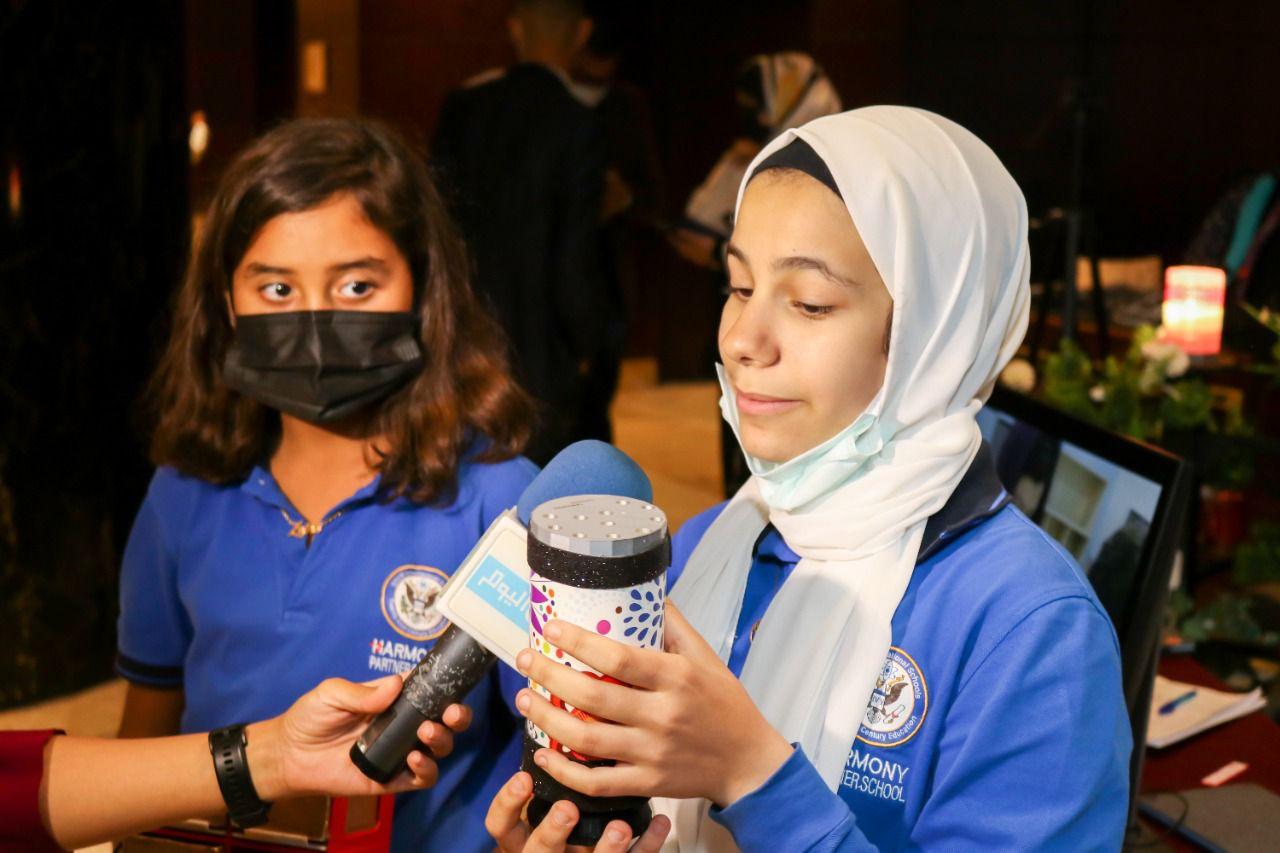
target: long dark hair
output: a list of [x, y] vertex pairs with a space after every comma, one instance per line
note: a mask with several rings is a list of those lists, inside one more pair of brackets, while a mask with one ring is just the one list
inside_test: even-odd
[[450, 498], [456, 488], [459, 458], [475, 446], [478, 461], [495, 461], [516, 455], [526, 443], [533, 414], [531, 401], [510, 376], [504, 333], [480, 305], [471, 288], [467, 253], [422, 160], [397, 133], [378, 123], [361, 119], [300, 119], [272, 130], [247, 147], [226, 171], [209, 206], [175, 303], [171, 336], [150, 385], [148, 397], [155, 425], [151, 446], [151, 461], [215, 483], [240, 481], [271, 452], [279, 434], [278, 415], [261, 404], [228, 388], [222, 378], [224, 356], [233, 334], [227, 300], [233, 273], [260, 228], [278, 214], [310, 210], [342, 192], [357, 198], [369, 220], [391, 238], [410, 265], [421, 342], [428, 359], [422, 374], [381, 403], [372, 414], [372, 432], [386, 437], [389, 448], [377, 459], [383, 493], [428, 503]]

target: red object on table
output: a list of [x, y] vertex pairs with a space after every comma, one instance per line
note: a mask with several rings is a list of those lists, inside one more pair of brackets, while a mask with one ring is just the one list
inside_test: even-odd
[[[302, 839], [276, 841], [265, 836], [272, 828], [270, 824], [258, 830], [249, 830], [247, 834], [235, 831], [228, 827], [207, 830], [198, 830], [183, 826], [166, 827], [146, 833], [148, 837], [217, 845], [230, 853], [268, 853], [272, 851], [320, 850], [326, 853], [385, 853], [389, 850], [395, 799], [392, 794], [377, 797], [376, 817], [372, 825], [354, 830], [348, 830], [349, 802], [348, 798], [332, 798], [328, 803], [329, 814], [326, 837], [322, 839]], [[300, 847], [299, 840], [308, 843]]]
[[[1246, 762], [1249, 766], [1245, 772], [1231, 780], [1230, 784], [1253, 783], [1280, 794], [1280, 726], [1260, 710], [1246, 716], [1221, 725], [1163, 749], [1146, 749], [1140, 789], [1144, 792], [1173, 791], [1201, 787], [1201, 779], [1234, 759]], [[1182, 655], [1164, 655], [1159, 662], [1158, 673], [1167, 678], [1220, 690], [1227, 689], [1221, 681], [1191, 657]]]
[[1217, 490], [1203, 489], [1201, 495], [1201, 519], [1200, 528], [1205, 544], [1211, 554], [1231, 554], [1246, 534], [1245, 494], [1241, 491], [1225, 489]]

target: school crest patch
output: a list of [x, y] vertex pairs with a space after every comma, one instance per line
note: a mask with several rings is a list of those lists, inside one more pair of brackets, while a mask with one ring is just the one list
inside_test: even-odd
[[448, 576], [442, 571], [432, 567], [408, 564], [400, 566], [390, 573], [384, 582], [380, 594], [380, 602], [383, 615], [394, 630], [403, 636], [419, 642], [430, 640], [439, 636], [447, 626], [448, 622], [435, 608], [434, 603]]
[[928, 689], [923, 673], [910, 655], [896, 647], [891, 647], [864, 715], [857, 739], [874, 746], [893, 747], [905, 743], [918, 731], [928, 711]]

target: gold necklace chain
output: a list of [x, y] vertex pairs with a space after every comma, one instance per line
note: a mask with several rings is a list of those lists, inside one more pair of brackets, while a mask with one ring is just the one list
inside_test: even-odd
[[290, 526], [289, 537], [294, 538], [305, 539], [308, 546], [313, 538], [324, 530], [326, 526], [344, 514], [342, 510], [337, 511], [318, 522], [310, 522], [305, 519], [296, 520], [291, 517], [285, 509], [281, 508], [281, 514]]

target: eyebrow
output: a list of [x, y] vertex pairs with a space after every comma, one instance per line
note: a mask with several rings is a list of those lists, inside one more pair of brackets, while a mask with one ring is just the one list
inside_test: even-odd
[[[859, 283], [855, 280], [838, 274], [823, 260], [807, 256], [789, 256], [775, 260], [771, 266], [774, 271], [803, 270], [814, 270], [833, 283], [843, 286], [856, 287]], [[744, 264], [749, 266], [750, 262], [743, 251], [732, 243], [727, 243], [725, 249], [726, 254], [735, 257]]]
[[343, 272], [355, 269], [366, 269], [381, 272], [385, 272], [389, 269], [387, 263], [382, 259], [372, 256], [368, 256], [354, 260], [329, 266], [329, 272]]
[[833, 283], [843, 286], [852, 287], [857, 285], [856, 281], [836, 273], [821, 259], [804, 256], [790, 256], [773, 261], [772, 267], [775, 271], [796, 270], [814, 270]]
[[[327, 271], [331, 273], [338, 273], [361, 269], [383, 272], [387, 271], [388, 267], [385, 261], [372, 255], [336, 264], [330, 265]], [[250, 261], [244, 268], [249, 275], [267, 274], [284, 275], [291, 274], [295, 272], [292, 268], [275, 266]]]

